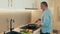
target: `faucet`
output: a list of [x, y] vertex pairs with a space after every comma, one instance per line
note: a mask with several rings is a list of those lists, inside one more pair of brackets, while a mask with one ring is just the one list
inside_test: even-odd
[[[12, 23], [14, 23], [14, 20], [12, 19], [10, 19], [10, 31], [11, 33], [14, 28], [12, 28]], [[4, 34], [7, 34], [5, 32], [4, 30]]]
[[4, 30], [4, 34], [7, 34], [5, 32]]
[[10, 19], [10, 31], [11, 33], [14, 28], [12, 28], [12, 23], [14, 23], [14, 20], [12, 19]]
[[6, 33], [5, 32], [4, 30], [4, 34], [22, 34], [20, 33], [15, 31], [11, 31], [15, 28], [12, 28], [12, 23], [14, 23], [14, 20], [12, 19], [10, 19], [10, 31]]

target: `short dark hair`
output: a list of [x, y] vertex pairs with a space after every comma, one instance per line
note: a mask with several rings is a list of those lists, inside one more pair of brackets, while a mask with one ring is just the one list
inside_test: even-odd
[[47, 2], [43, 1], [42, 3], [41, 1], [41, 6], [42, 4], [45, 5], [47, 8], [48, 6]]

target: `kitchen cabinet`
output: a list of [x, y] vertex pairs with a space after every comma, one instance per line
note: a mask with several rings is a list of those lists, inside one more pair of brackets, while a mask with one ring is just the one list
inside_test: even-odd
[[15, 9], [24, 9], [25, 8], [24, 4], [24, 0], [13, 0], [13, 3], [12, 8]]
[[4, 8], [8, 8], [8, 0], [0, 0], [0, 9]]
[[32, 2], [33, 4], [34, 0], [11, 0], [13, 1], [12, 6], [13, 9], [23, 9], [28, 8], [32, 8]]
[[35, 0], [0, 0], [0, 8], [3, 8], [7, 9], [5, 8], [10, 9], [23, 9], [28, 8], [32, 8], [32, 5]]
[[8, 9], [24, 9], [25, 11], [25, 8], [36, 8], [40, 9], [40, 0], [0, 0], [0, 8], [1, 8], [5, 9], [3, 8]]

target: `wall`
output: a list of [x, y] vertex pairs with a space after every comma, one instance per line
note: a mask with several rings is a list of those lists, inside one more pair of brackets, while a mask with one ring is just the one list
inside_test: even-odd
[[36, 23], [34, 22], [41, 18], [42, 11], [38, 10], [36, 11], [32, 11], [31, 14], [31, 23]]
[[60, 0], [54, 0], [54, 14], [53, 18], [54, 20], [54, 24], [53, 25], [54, 29], [60, 30], [60, 22], [57, 21], [58, 15], [57, 17], [58, 12], [57, 14], [58, 10], [59, 6], [60, 8], [60, 1], [59, 3]]
[[[30, 23], [31, 16], [31, 12], [29, 11], [14, 11], [16, 12], [12, 11], [2, 10], [0, 10], [0, 32], [3, 32], [9, 30], [9, 23], [11, 18], [14, 19], [15, 23], [14, 21], [13, 26], [15, 28], [20, 26], [21, 24], [21, 26], [26, 24]], [[6, 13], [6, 11], [7, 11], [7, 12]]]

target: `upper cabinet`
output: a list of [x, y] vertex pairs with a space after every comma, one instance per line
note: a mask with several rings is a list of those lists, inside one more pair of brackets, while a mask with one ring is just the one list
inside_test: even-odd
[[7, 8], [8, 8], [8, 0], [0, 0], [0, 9]]
[[12, 5], [13, 3], [12, 8], [17, 9], [24, 9], [25, 8], [24, 5], [24, 0], [13, 0], [13, 1]]
[[21, 9], [30, 8], [34, 7], [31, 5], [36, 1], [34, 0], [0, 0], [0, 8], [1, 8], [5, 9], [3, 8], [7, 9], [5, 8], [10, 9]]
[[23, 9], [28, 8], [32, 8], [32, 2], [33, 4], [34, 0], [13, 0], [12, 7], [12, 8], [17, 9]]

